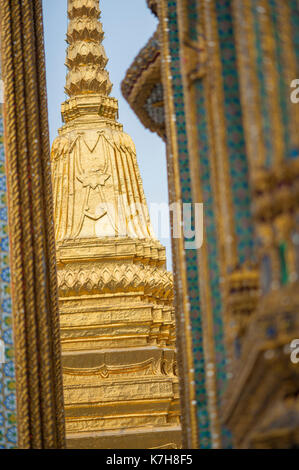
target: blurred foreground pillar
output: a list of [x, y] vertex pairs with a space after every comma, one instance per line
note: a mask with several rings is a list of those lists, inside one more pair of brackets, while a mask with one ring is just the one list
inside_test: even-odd
[[7, 169], [9, 226], [11, 259], [11, 274], [17, 391], [17, 412], [19, 447], [24, 448], [63, 448], [65, 437], [60, 352], [55, 250], [52, 205], [47, 108], [42, 13], [41, 0], [1, 0], [1, 20], [2, 60], [4, 87], [5, 145]]

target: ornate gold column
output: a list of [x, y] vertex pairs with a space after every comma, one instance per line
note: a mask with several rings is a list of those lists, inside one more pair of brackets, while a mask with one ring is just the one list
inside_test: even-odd
[[58, 271], [67, 437], [68, 447], [119, 448], [180, 447], [180, 433], [177, 374], [176, 370], [172, 275], [165, 270], [165, 250], [156, 239], [152, 229], [137, 162], [134, 143], [117, 121], [118, 111], [117, 100], [109, 96], [112, 87], [106, 67], [107, 59], [102, 43], [103, 34], [98, 0], [68, 0], [69, 24], [67, 38], [68, 42], [66, 91], [70, 97], [62, 106], [62, 113], [65, 123], [53, 144], [52, 160]]
[[60, 355], [58, 307], [55, 251], [53, 221], [47, 108], [41, 0], [3, 0], [1, 4], [1, 26], [2, 58], [5, 99], [5, 146], [9, 201], [8, 207], [11, 260], [12, 301], [15, 338], [15, 351], [17, 394], [17, 411], [19, 448], [60, 448], [64, 446], [65, 437]]

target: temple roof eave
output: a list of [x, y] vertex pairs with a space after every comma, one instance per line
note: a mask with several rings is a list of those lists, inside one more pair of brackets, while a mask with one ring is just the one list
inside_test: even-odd
[[164, 110], [163, 90], [161, 76], [161, 59], [159, 37], [159, 33], [157, 30], [137, 56], [128, 70], [121, 86], [123, 96], [128, 102], [143, 124], [147, 128], [153, 132], [156, 132], [164, 141], [166, 138]]

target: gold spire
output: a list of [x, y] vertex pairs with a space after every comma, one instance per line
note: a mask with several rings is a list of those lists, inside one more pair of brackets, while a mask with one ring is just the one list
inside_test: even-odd
[[139, 171], [134, 143], [117, 120], [118, 104], [116, 99], [108, 96], [111, 86], [106, 69], [107, 59], [102, 45], [103, 35], [102, 26], [98, 20], [100, 13], [98, 0], [69, 0], [68, 7], [69, 15], [67, 65], [69, 69], [66, 90], [70, 97], [62, 106], [64, 124], [52, 146], [52, 172], [60, 311], [67, 441], [70, 447], [100, 447], [118, 448], [168, 446], [180, 446], [178, 381], [176, 370], [172, 275], [165, 270], [165, 248], [155, 239]]
[[104, 36], [102, 25], [99, 20], [100, 16], [99, 0], [68, 0], [68, 16], [70, 20], [68, 28], [67, 38], [68, 46], [66, 64], [69, 70], [66, 81], [65, 91], [71, 97], [89, 94], [98, 94], [107, 96], [110, 94], [112, 87], [106, 67], [108, 60], [102, 43]]

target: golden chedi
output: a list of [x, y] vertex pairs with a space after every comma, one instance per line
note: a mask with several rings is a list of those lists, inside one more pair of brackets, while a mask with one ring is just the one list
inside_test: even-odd
[[132, 140], [117, 121], [118, 113], [118, 101], [109, 96], [112, 87], [106, 67], [107, 59], [102, 43], [103, 36], [98, 0], [68, 0], [68, 13], [69, 18], [66, 91], [70, 98], [62, 105], [63, 126], [52, 146], [52, 166], [62, 347], [67, 444], [71, 448], [176, 448], [180, 446], [179, 402], [175, 352], [175, 335], [172, 275], [165, 270], [165, 249], [156, 239], [152, 229]]

